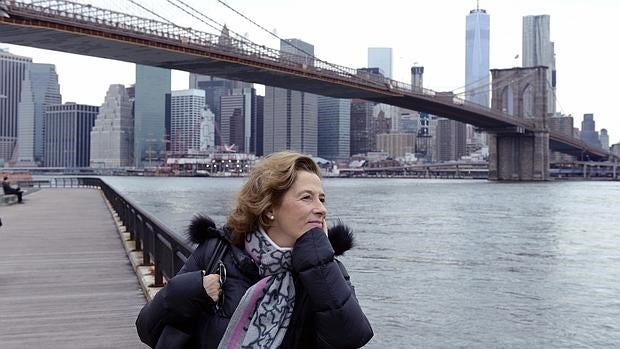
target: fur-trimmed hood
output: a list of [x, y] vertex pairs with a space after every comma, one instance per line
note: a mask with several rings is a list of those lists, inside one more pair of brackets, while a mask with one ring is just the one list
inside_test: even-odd
[[[205, 215], [196, 215], [192, 220], [187, 230], [187, 235], [189, 240], [194, 243], [199, 244], [209, 239], [218, 237], [230, 240], [227, 232], [222, 229], [218, 229], [214, 221], [209, 217]], [[342, 255], [347, 251], [354, 247], [355, 243], [353, 234], [349, 227], [338, 221], [328, 229], [328, 237], [336, 256]]]

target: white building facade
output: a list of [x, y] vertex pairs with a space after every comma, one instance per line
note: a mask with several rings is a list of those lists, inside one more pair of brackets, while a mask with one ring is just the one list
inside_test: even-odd
[[206, 152], [215, 150], [215, 114], [206, 106], [201, 112], [200, 133], [200, 151]]
[[191, 150], [200, 150], [201, 146], [200, 132], [203, 115], [206, 104], [206, 94], [204, 90], [194, 89], [172, 91], [171, 96], [171, 121], [170, 150], [175, 154], [183, 154], [187, 153]]
[[133, 166], [134, 128], [134, 121], [131, 108], [131, 103], [126, 88], [120, 84], [114, 84], [109, 87], [103, 104], [100, 108], [92, 130], [91, 129], [90, 167], [115, 168]]

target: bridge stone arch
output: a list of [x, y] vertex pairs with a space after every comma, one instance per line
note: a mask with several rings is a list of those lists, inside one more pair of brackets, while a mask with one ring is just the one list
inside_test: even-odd
[[489, 179], [495, 180], [537, 181], [549, 179], [549, 134], [546, 123], [547, 113], [547, 86], [546, 73], [547, 67], [541, 66], [534, 67], [503, 69], [492, 69], [492, 108], [506, 113], [517, 119], [526, 119], [535, 123], [535, 131], [526, 131], [518, 127], [487, 130], [490, 135], [489, 144]]
[[498, 109], [512, 116], [514, 116], [514, 95], [513, 90], [511, 85], [508, 85], [503, 88], [501, 96], [501, 107]]
[[522, 106], [523, 114], [524, 118], [528, 118], [529, 119], [534, 118], [536, 114], [535, 109], [535, 102], [534, 89], [532, 85], [528, 83], [525, 87], [522, 93], [523, 96], [522, 101], [523, 108]]

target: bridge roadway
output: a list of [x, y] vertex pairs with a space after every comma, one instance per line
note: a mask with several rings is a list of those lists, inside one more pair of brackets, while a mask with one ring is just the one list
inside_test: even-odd
[[[467, 123], [492, 132], [517, 132], [534, 131], [536, 127], [532, 120], [513, 117], [507, 114], [456, 98], [452, 94], [423, 89], [412, 91], [411, 86], [392, 80], [376, 77], [357, 70], [274, 50], [249, 42], [202, 32], [187, 28], [67, 1], [40, 1], [33, 5], [26, 1], [0, 0], [0, 42], [15, 44], [111, 59], [226, 78], [303, 91], [339, 98], [357, 98], [379, 102], [440, 116]], [[550, 132], [549, 136], [551, 149], [593, 160], [605, 159], [609, 156], [608, 152], [557, 132]]]
[[0, 347], [4, 349], [17, 348], [147, 348], [139, 341], [134, 324], [137, 314], [145, 302], [145, 298], [122, 244], [114, 222], [100, 191], [95, 189], [43, 189], [26, 196], [22, 205], [17, 204], [1, 208], [0, 215], [3, 225], [0, 229]]

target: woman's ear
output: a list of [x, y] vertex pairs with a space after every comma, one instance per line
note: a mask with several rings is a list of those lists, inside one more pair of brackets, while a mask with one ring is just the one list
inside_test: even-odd
[[275, 214], [273, 209], [271, 208], [268, 209], [264, 212], [266, 213], [264, 213], [267, 218], [268, 221], [273, 221], [275, 218]]

